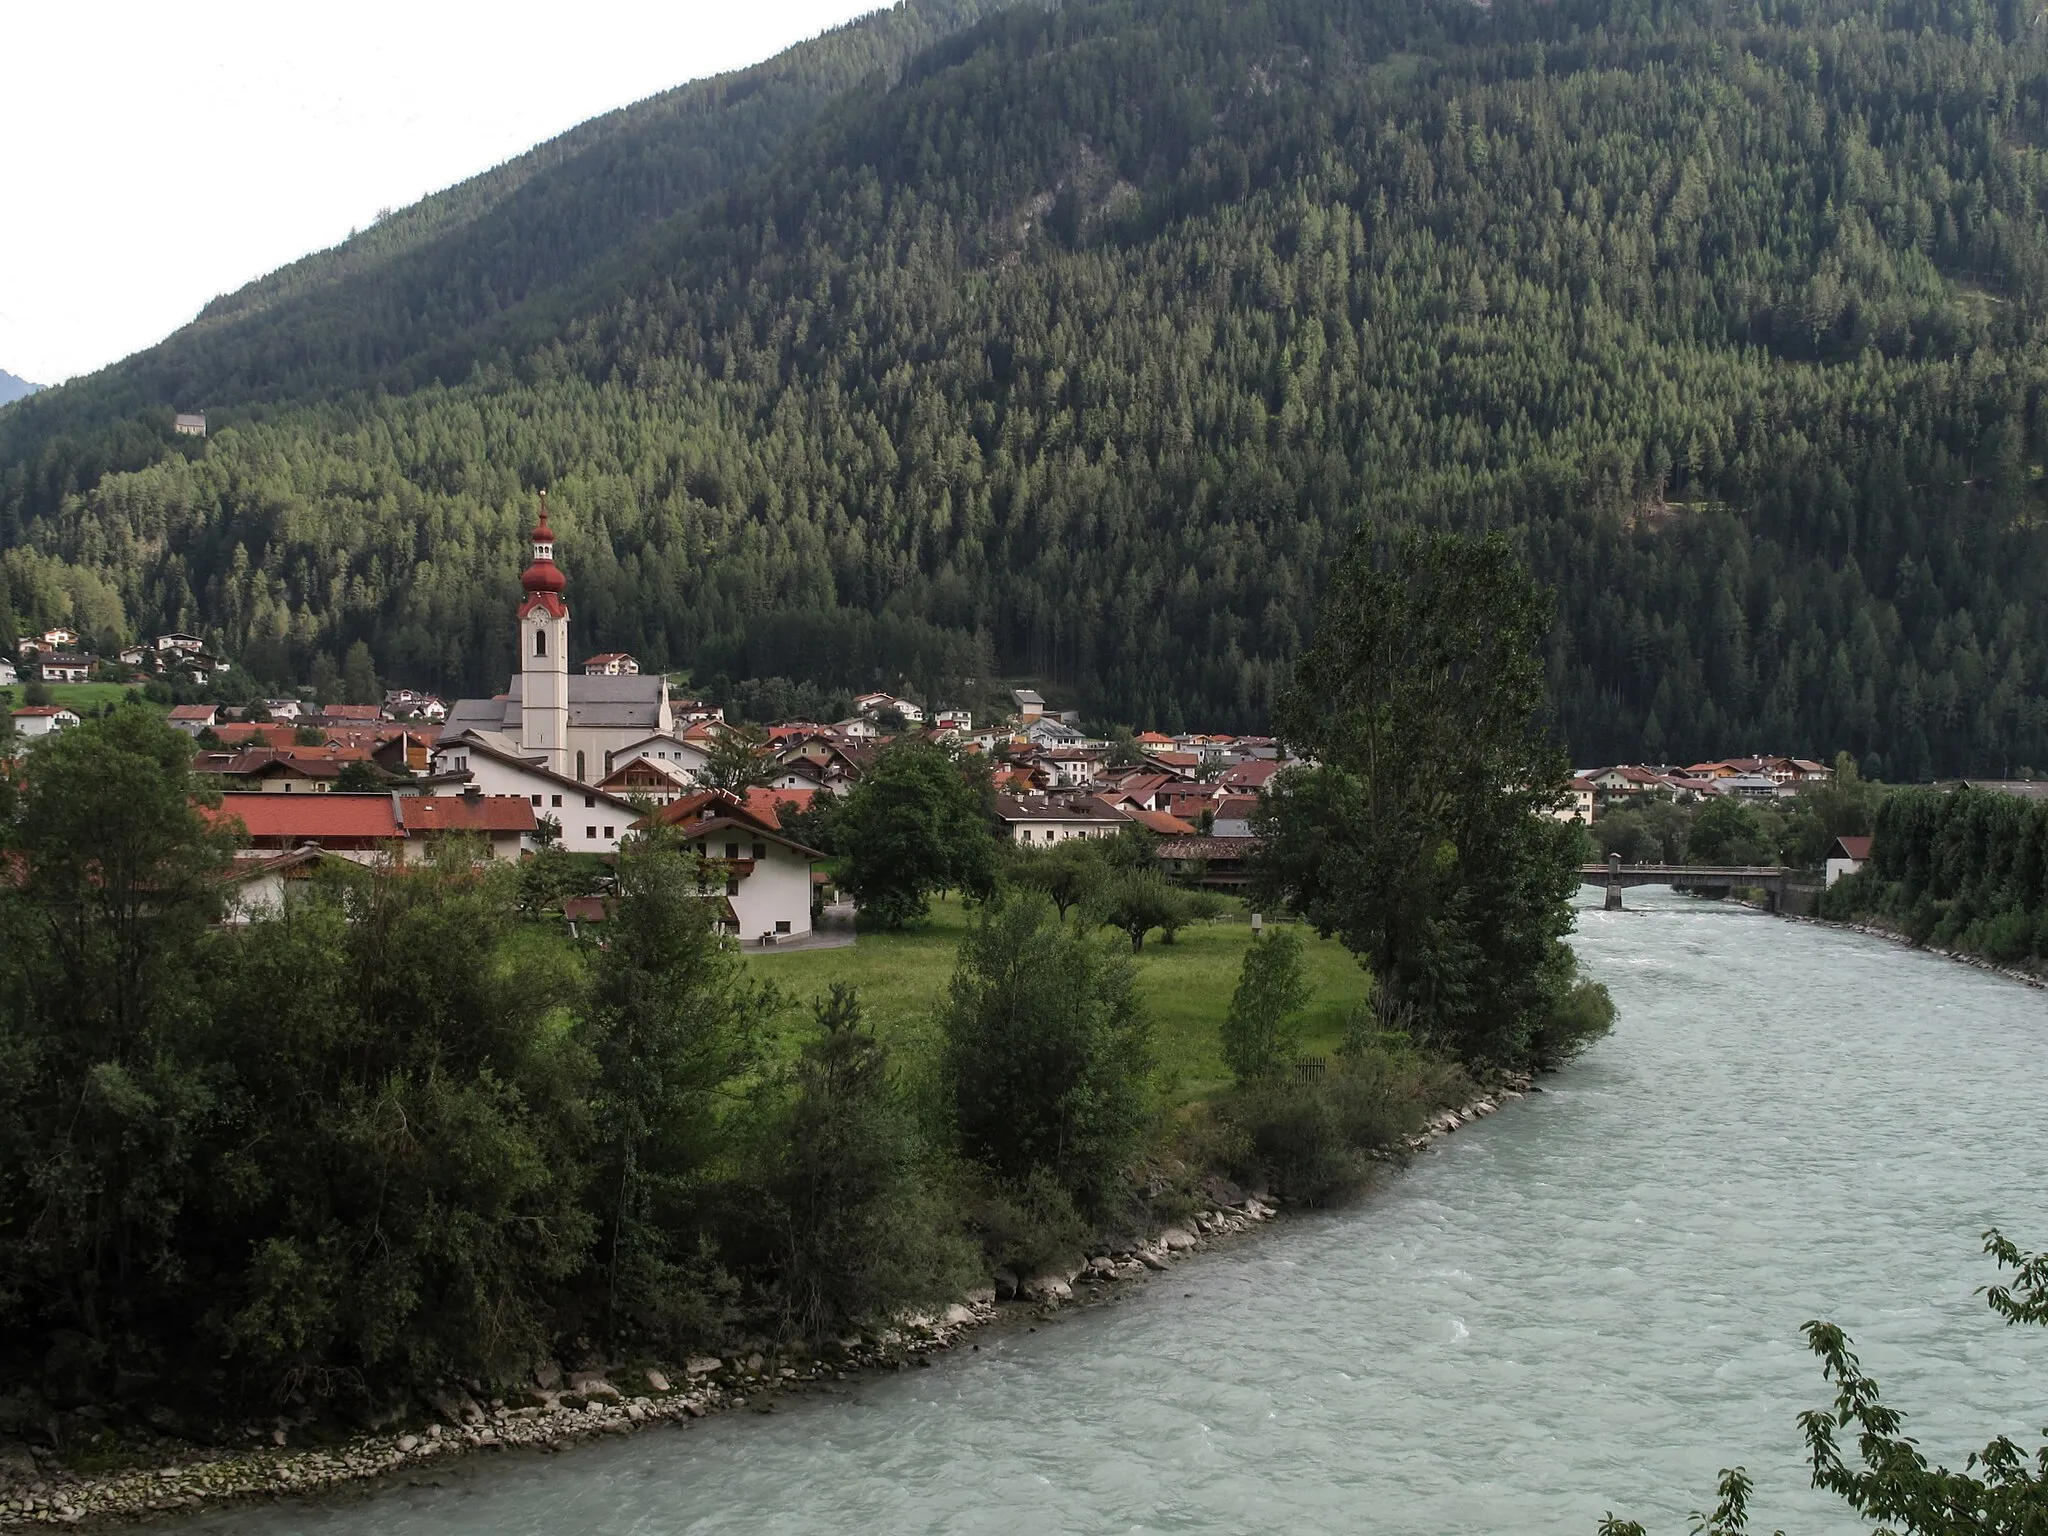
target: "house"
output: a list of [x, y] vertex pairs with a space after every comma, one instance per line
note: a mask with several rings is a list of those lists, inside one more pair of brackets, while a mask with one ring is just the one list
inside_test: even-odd
[[388, 690], [379, 713], [381, 718], [397, 722], [414, 722], [437, 723], [446, 719], [448, 706], [437, 697], [407, 689]]
[[270, 748], [253, 748], [225, 756], [225, 761], [210, 760], [195, 764], [195, 770], [224, 779], [228, 790], [286, 794], [328, 793], [347, 764], [337, 760], [295, 756]]
[[604, 764], [607, 776], [637, 758], [648, 758], [665, 767], [676, 769], [685, 781], [693, 782], [709, 762], [711, 741], [705, 735], [690, 741], [687, 731], [684, 736], [658, 733], [606, 753]]
[[409, 842], [419, 844], [451, 837], [482, 839], [495, 861], [512, 861], [534, 843], [539, 821], [528, 799], [516, 796], [488, 796], [472, 791], [447, 796], [399, 795], [392, 797]]
[[846, 795], [866, 771], [866, 762], [849, 743], [844, 744], [821, 731], [794, 745], [786, 747], [777, 756], [778, 766], [812, 774], [835, 794]]
[[531, 562], [521, 576], [522, 598], [513, 615], [520, 667], [505, 693], [486, 699], [463, 699], [452, 705], [443, 730], [447, 737], [477, 734], [509, 744], [520, 755], [542, 759], [548, 773], [590, 785], [606, 775], [606, 755], [657, 734], [674, 732], [675, 722], [663, 676], [570, 674], [570, 609], [565, 597], [566, 578], [553, 559], [554, 542], [543, 492], [537, 524], [531, 533]]
[[627, 800], [586, 783], [553, 772], [544, 754], [529, 754], [505, 736], [494, 733], [467, 732], [451, 737], [445, 733], [432, 752], [432, 770], [437, 774], [467, 775], [467, 781], [488, 796], [510, 795], [526, 799], [540, 822], [551, 822], [561, 847], [572, 852], [616, 853], [622, 838], [642, 813]]
[[280, 912], [293, 885], [307, 880], [324, 855], [316, 844], [287, 851], [239, 849], [224, 878], [230, 889], [221, 920], [229, 924], [242, 924]]
[[1554, 820], [1590, 825], [1594, 818], [1596, 787], [1591, 780], [1579, 775], [1569, 782], [1564, 801], [1550, 812]]
[[59, 706], [27, 706], [11, 711], [16, 732], [24, 739], [38, 738], [80, 724], [80, 717], [70, 710]]
[[1027, 720], [1021, 733], [1028, 744], [1041, 750], [1081, 744], [1086, 739], [1080, 730], [1056, 718], [1041, 715]]
[[213, 729], [219, 722], [220, 706], [213, 704], [176, 705], [169, 713], [166, 723], [190, 736], [197, 737], [201, 732]]
[[57, 626], [41, 632], [40, 641], [42, 649], [57, 651], [69, 651], [76, 650], [80, 643], [81, 637], [78, 632], [67, 627]]
[[134, 669], [139, 669], [152, 660], [155, 654], [150, 647], [142, 645], [130, 645], [117, 652], [117, 659], [122, 666]]
[[1224, 771], [1218, 782], [1226, 794], [1234, 792], [1256, 792], [1264, 790], [1283, 765], [1275, 759], [1247, 759], [1239, 762]]
[[1003, 838], [1023, 846], [1048, 846], [1071, 839], [1112, 836], [1131, 823], [1130, 817], [1092, 796], [1075, 796], [1063, 799], [1050, 796], [1016, 797], [1002, 794], [994, 795], [994, 810]]
[[722, 889], [724, 923], [741, 942], [758, 941], [764, 945], [808, 935], [812, 931], [813, 863], [824, 855], [783, 833], [773, 810], [721, 791], [703, 790], [663, 808], [653, 819], [675, 830], [700, 861], [701, 888], [709, 895]]
[[1033, 761], [1034, 765], [1044, 770], [1056, 787], [1077, 787], [1092, 781], [1106, 754], [1099, 750], [1067, 746], [1042, 752]]
[[535, 839], [536, 819], [531, 806], [522, 798], [476, 794], [436, 797], [379, 793], [333, 793], [315, 797], [249, 793], [223, 794], [219, 809], [204, 812], [218, 824], [240, 823], [254, 848], [282, 852], [311, 846], [364, 864], [401, 864], [424, 857], [434, 841], [457, 835], [482, 839], [494, 860], [512, 860]]
[[856, 714], [870, 720], [886, 712], [893, 712], [907, 724], [923, 724], [925, 717], [925, 711], [915, 702], [883, 692], [871, 692], [857, 696], [854, 701]]
[[808, 796], [823, 792], [831, 792], [821, 772], [803, 758], [789, 764], [779, 765], [768, 787], [775, 790]]
[[1618, 798], [1632, 797], [1664, 788], [1662, 776], [1647, 769], [1627, 764], [1598, 770], [1586, 776], [1598, 796], [1604, 801], [1610, 802]]
[[1027, 725], [1043, 716], [1045, 712], [1045, 701], [1035, 690], [1020, 689], [1012, 691], [1012, 697], [1016, 712]]
[[671, 701], [671, 709], [676, 722], [687, 725], [702, 722], [724, 724], [723, 706], [712, 705], [700, 700], [679, 700]]
[[48, 683], [72, 683], [87, 681], [93, 664], [91, 658], [74, 653], [62, 652], [50, 652], [39, 656], [36, 669], [41, 680]]
[[182, 632], [171, 632], [156, 636], [151, 645], [157, 653], [173, 652], [200, 653], [204, 651], [204, 643], [201, 638]]
[[607, 652], [588, 657], [583, 664], [583, 671], [585, 676], [637, 676], [640, 670], [636, 658], [627, 653]]
[[18, 673], [14, 663], [0, 658], [0, 687], [11, 686], [18, 682]]
[[177, 413], [174, 417], [174, 431], [179, 435], [197, 436], [203, 438], [207, 435], [207, 416], [203, 413]]
[[947, 708], [938, 711], [933, 718], [934, 729], [967, 732], [973, 730], [973, 712], [967, 709]]
[[1766, 773], [1737, 773], [1717, 778], [1715, 789], [1721, 794], [1747, 800], [1762, 801], [1775, 799], [1785, 792], [1782, 781]]
[[1858, 872], [1869, 859], [1873, 838], [1868, 836], [1842, 836], [1835, 839], [1824, 860], [1824, 884], [1830, 887], [1844, 876]]
[[855, 716], [834, 725], [830, 729], [839, 736], [858, 744], [872, 743], [880, 739], [882, 732], [875, 722], [865, 717]]
[[319, 724], [345, 727], [356, 726], [371, 726], [383, 719], [381, 706], [333, 703], [320, 706]]
[[262, 705], [273, 721], [290, 722], [299, 720], [305, 713], [304, 707], [301, 701], [295, 698], [265, 699]]
[[1216, 838], [1249, 838], [1253, 835], [1249, 820], [1257, 809], [1259, 801], [1256, 795], [1226, 795], [1216, 802], [1210, 835]]

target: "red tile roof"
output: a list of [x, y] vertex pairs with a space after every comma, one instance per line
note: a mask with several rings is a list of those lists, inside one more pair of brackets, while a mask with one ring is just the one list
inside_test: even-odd
[[522, 796], [446, 796], [400, 796], [401, 815], [407, 833], [418, 834], [438, 832], [531, 833], [537, 828], [531, 804]]
[[399, 838], [404, 836], [389, 794], [355, 794], [291, 795], [260, 793], [231, 793], [223, 796], [221, 808], [202, 812], [216, 822], [239, 820], [252, 838], [289, 838], [310, 842], [330, 838]]

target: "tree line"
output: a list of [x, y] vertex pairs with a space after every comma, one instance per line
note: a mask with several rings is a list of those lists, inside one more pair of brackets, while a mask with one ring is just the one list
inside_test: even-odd
[[[225, 407], [203, 448], [111, 403], [70, 413], [61, 389], [10, 414], [0, 457], [0, 539], [43, 562], [9, 597], [19, 623], [110, 591], [128, 625], [202, 627], [263, 677], [300, 678], [363, 642], [389, 677], [449, 692], [501, 686], [530, 491], [551, 488], [581, 634], [658, 666], [844, 688], [909, 683], [932, 695], [1007, 672], [1069, 687], [1092, 715], [1165, 728], [1264, 726], [1293, 673], [1332, 565], [1357, 525], [1500, 529], [1562, 598], [1545, 647], [1553, 732], [1582, 760], [1691, 758], [1762, 740], [1898, 781], [2048, 763], [2048, 548], [2041, 516], [2044, 52], [2039, 19], [1999, 5], [1517, 3], [1097, 0], [995, 9], [838, 93], [704, 202], [647, 226], [517, 341], [372, 393], [339, 364], [258, 409]], [[256, 309], [217, 339], [252, 382], [297, 319]], [[438, 276], [378, 277], [437, 315]], [[559, 168], [540, 164], [520, 196], [545, 201]]]

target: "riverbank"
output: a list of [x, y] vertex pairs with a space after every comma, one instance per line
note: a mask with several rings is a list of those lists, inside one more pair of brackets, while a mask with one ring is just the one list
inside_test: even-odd
[[1999, 964], [1980, 955], [1917, 943], [1908, 935], [1882, 923], [1861, 923], [1782, 913], [1776, 913], [1790, 921], [1875, 937], [1907, 949], [1953, 961], [2039, 989], [2048, 989], [2048, 979], [2032, 971]]
[[[1214, 1200], [1184, 1222], [1025, 1277], [998, 1271], [995, 1282], [934, 1314], [906, 1314], [894, 1327], [841, 1340], [816, 1357], [801, 1353], [692, 1358], [671, 1365], [571, 1372], [543, 1365], [529, 1388], [501, 1399], [452, 1385], [434, 1393], [419, 1419], [325, 1445], [294, 1449], [282, 1424], [270, 1433], [279, 1442], [229, 1449], [163, 1441], [102, 1468], [68, 1466], [53, 1452], [0, 1441], [0, 1530], [55, 1526], [79, 1531], [125, 1525], [232, 1504], [378, 1492], [463, 1458], [514, 1453], [557, 1454], [599, 1439], [661, 1426], [682, 1427], [727, 1412], [773, 1413], [779, 1404], [863, 1375], [928, 1367], [932, 1356], [1007, 1325], [1027, 1326], [1064, 1306], [1102, 1304], [1145, 1284], [1192, 1256], [1263, 1229], [1284, 1215], [1284, 1198], [1210, 1180]], [[1539, 1089], [1518, 1076], [1454, 1109], [1439, 1110], [1401, 1149], [1409, 1156]]]

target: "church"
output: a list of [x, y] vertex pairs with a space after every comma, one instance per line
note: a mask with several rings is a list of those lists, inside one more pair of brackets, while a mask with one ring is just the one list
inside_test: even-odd
[[611, 774], [615, 760], [655, 736], [673, 736], [674, 721], [664, 676], [588, 675], [570, 665], [570, 610], [565, 598], [566, 578], [554, 558], [554, 540], [542, 491], [538, 525], [533, 529], [531, 561], [521, 576], [523, 597], [516, 611], [518, 668], [506, 693], [487, 699], [463, 699], [453, 705], [442, 728], [443, 747], [467, 737], [496, 756], [526, 759], [558, 778], [592, 786]]

